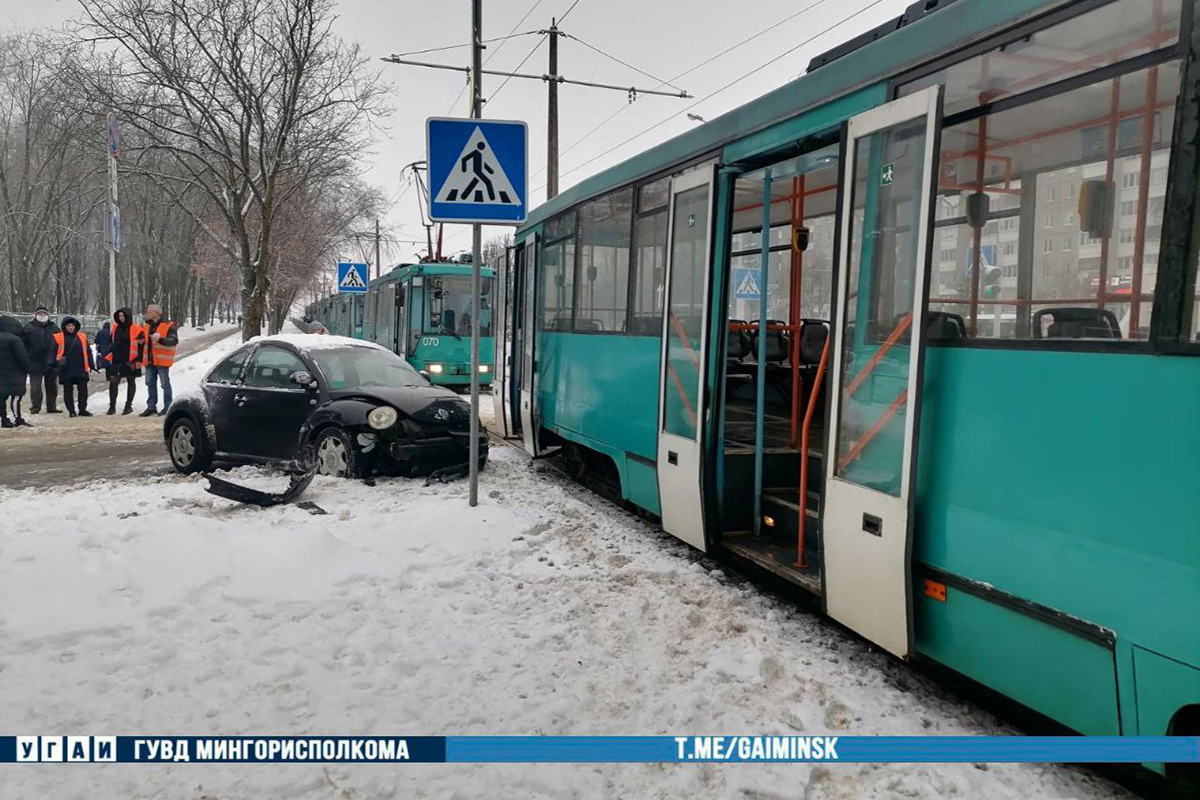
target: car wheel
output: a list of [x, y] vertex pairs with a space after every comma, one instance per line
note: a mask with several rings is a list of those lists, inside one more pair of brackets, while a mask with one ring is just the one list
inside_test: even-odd
[[314, 454], [318, 474], [337, 477], [356, 478], [361, 476], [361, 455], [347, 432], [339, 427], [332, 427], [321, 430], [314, 443]]
[[200, 429], [190, 417], [182, 416], [173, 422], [167, 440], [167, 449], [174, 468], [182, 474], [191, 474], [207, 470], [211, 465], [211, 456], [207, 451], [207, 447]]

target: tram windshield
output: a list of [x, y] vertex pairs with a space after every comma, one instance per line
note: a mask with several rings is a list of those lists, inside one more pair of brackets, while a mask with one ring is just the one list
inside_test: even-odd
[[[430, 279], [429, 304], [425, 333], [444, 334], [466, 337], [472, 335], [471, 278], [467, 276], [435, 277]], [[481, 278], [482, 298], [480, 336], [492, 336], [491, 278]]]

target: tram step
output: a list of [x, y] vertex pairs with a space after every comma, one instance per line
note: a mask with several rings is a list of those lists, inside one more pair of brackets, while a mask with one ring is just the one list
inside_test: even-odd
[[[780, 488], [764, 489], [762, 497], [763, 508], [770, 506], [780, 507], [788, 510], [795, 514], [799, 513], [801, 509], [797, 496], [797, 489], [782, 487]], [[819, 494], [810, 489], [807, 494], [806, 513], [809, 519], [819, 519], [819, 514], [817, 508], [819, 501]]]

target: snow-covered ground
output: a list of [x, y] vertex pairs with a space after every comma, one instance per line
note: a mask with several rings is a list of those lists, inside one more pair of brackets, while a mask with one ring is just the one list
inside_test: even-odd
[[[0, 490], [0, 719], [8, 733], [177, 734], [575, 734], [760, 733], [989, 734], [1014, 732], [819, 618], [767, 594], [513, 449], [497, 445], [482, 478], [479, 507], [468, 508], [465, 482], [427, 486], [421, 480], [380, 480], [376, 486], [319, 477], [305, 496], [326, 514], [296, 508], [252, 509], [208, 495], [201, 477], [163, 476], [67, 483], [52, 489]], [[1127, 796], [1085, 770], [1045, 765], [430, 765], [403, 769], [381, 765], [22, 765], [4, 771], [0, 799], [35, 798], [546, 798], [1100, 798]], [[234, 335], [180, 364], [175, 386], [184, 390], [239, 342]], [[234, 479], [282, 487], [283, 478], [246, 467]]]

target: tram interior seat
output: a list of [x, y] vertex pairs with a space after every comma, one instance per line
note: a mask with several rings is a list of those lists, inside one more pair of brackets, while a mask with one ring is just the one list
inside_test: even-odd
[[1121, 334], [1119, 324], [1116, 316], [1111, 310], [1085, 307], [1064, 307], [1043, 309], [1036, 312], [1033, 319], [1033, 338], [1064, 339], [1121, 339]]
[[743, 329], [733, 327], [746, 324], [746, 320], [736, 319], [730, 319], [727, 332], [726, 355], [726, 384], [730, 390], [753, 383], [753, 367], [745, 362], [746, 357], [750, 354], [751, 348], [750, 335]]
[[926, 318], [926, 338], [930, 340], [960, 340], [966, 338], [966, 324], [964, 318], [959, 314], [941, 311], [928, 311]]

